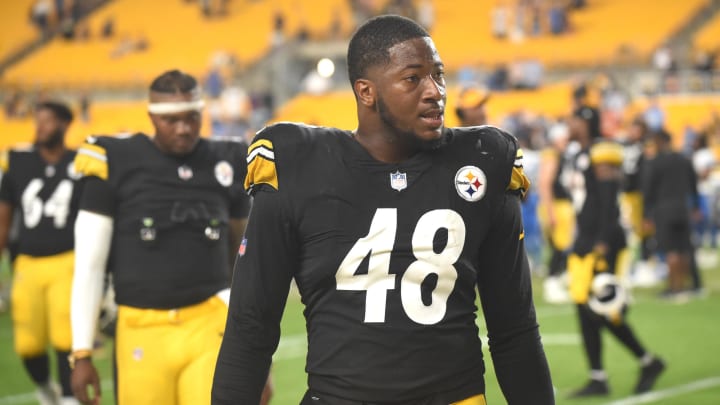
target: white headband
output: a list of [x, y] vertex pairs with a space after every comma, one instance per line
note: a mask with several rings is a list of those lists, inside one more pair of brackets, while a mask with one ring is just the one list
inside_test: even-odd
[[168, 102], [150, 103], [148, 106], [148, 111], [153, 114], [172, 114], [190, 111], [198, 111], [202, 110], [205, 104], [204, 100], [198, 98], [198, 100], [178, 102]]

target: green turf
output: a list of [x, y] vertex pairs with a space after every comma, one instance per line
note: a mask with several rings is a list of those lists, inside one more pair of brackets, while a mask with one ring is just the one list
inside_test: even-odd
[[[656, 290], [634, 290], [635, 302], [629, 316], [641, 339], [649, 349], [661, 355], [668, 363], [668, 370], [660, 379], [655, 391], [661, 392], [713, 377], [720, 379], [720, 269], [716, 268], [703, 272], [709, 296], [680, 305], [655, 299]], [[538, 297], [536, 301], [541, 328], [554, 383], [558, 393], [557, 404], [609, 404], [616, 400], [629, 397], [638, 372], [638, 366], [634, 359], [608, 335], [604, 336], [606, 368], [610, 378], [611, 396], [600, 400], [566, 400], [565, 396], [586, 381], [587, 373], [585, 360], [581, 350], [574, 312], [572, 306], [553, 306], [543, 303]], [[304, 372], [305, 338], [301, 303], [294, 295], [289, 300], [282, 326], [283, 339], [275, 357], [273, 372], [275, 387], [274, 405], [297, 404], [305, 389], [306, 376]], [[0, 319], [0, 405], [21, 404], [32, 404], [32, 387], [19, 362], [12, 352], [12, 338], [9, 314], [1, 314]], [[712, 387], [648, 402], [633, 403], [709, 405], [720, 404], [720, 386], [716, 384]], [[494, 377], [492, 363], [488, 362], [487, 383], [489, 404], [505, 404]], [[106, 353], [99, 353], [97, 364], [103, 379], [110, 379], [109, 364]], [[102, 404], [111, 404], [108, 389]]]

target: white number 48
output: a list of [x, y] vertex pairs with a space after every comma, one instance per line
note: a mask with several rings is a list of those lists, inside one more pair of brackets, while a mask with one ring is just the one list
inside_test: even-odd
[[[461, 216], [454, 211], [446, 209], [428, 211], [419, 220], [412, 236], [412, 249], [416, 260], [404, 271], [400, 284], [401, 303], [407, 316], [416, 323], [430, 325], [440, 322], [446, 314], [447, 301], [454, 288], [457, 277], [457, 271], [453, 265], [461, 255], [465, 240], [466, 228]], [[395, 288], [396, 275], [390, 273], [390, 260], [394, 245], [397, 227], [397, 208], [380, 208], [376, 212], [372, 220], [368, 234], [355, 243], [340, 265], [335, 276], [338, 290], [366, 291], [366, 299], [364, 323], [381, 323], [385, 321], [387, 296], [387, 291]], [[437, 284], [432, 292], [430, 305], [425, 305], [422, 299], [422, 284], [431, 273], [437, 275]], [[438, 253], [433, 250], [433, 243], [435, 235], [442, 227], [448, 230], [448, 240], [444, 249]], [[355, 274], [360, 263], [370, 254], [367, 274]]]

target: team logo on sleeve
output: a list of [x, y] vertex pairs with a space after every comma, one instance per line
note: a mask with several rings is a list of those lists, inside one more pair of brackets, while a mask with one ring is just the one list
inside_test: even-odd
[[390, 184], [392, 188], [398, 191], [401, 191], [407, 188], [407, 177], [406, 173], [400, 173], [399, 170], [394, 173], [390, 173]]
[[215, 176], [217, 180], [222, 186], [226, 187], [230, 187], [232, 184], [234, 176], [234, 171], [232, 167], [229, 162], [223, 160], [217, 163], [214, 170]]
[[455, 178], [455, 187], [460, 197], [469, 202], [476, 202], [483, 198], [487, 189], [487, 180], [483, 171], [477, 167], [473, 166], [466, 166], [457, 171]]

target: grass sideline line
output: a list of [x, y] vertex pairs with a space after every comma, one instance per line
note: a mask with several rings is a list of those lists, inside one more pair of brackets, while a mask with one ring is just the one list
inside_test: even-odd
[[[278, 349], [273, 359], [275, 361], [295, 358], [304, 356], [306, 353], [306, 338], [305, 334], [290, 335], [281, 339]], [[579, 344], [580, 339], [579, 335], [572, 333], [559, 333], [543, 335], [543, 341], [544, 345], [575, 345]], [[35, 399], [34, 392], [15, 394], [4, 397], [0, 397], [0, 405], [17, 405], [30, 403]], [[111, 381], [108, 379], [101, 382], [103, 391], [112, 388]], [[487, 349], [487, 339], [482, 337], [483, 347]]]
[[695, 381], [684, 385], [672, 387], [657, 391], [652, 391], [644, 394], [633, 396], [623, 399], [610, 402], [604, 405], [630, 405], [645, 404], [655, 402], [664, 399], [692, 392], [699, 391], [709, 388], [720, 386], [720, 376], [717, 376]]
[[[18, 394], [14, 394], [3, 397], [0, 397], [0, 405], [13, 405], [32, 404], [36, 403], [35, 391]], [[101, 381], [101, 392], [106, 394], [108, 393], [112, 394], [112, 379], [105, 379]]]

